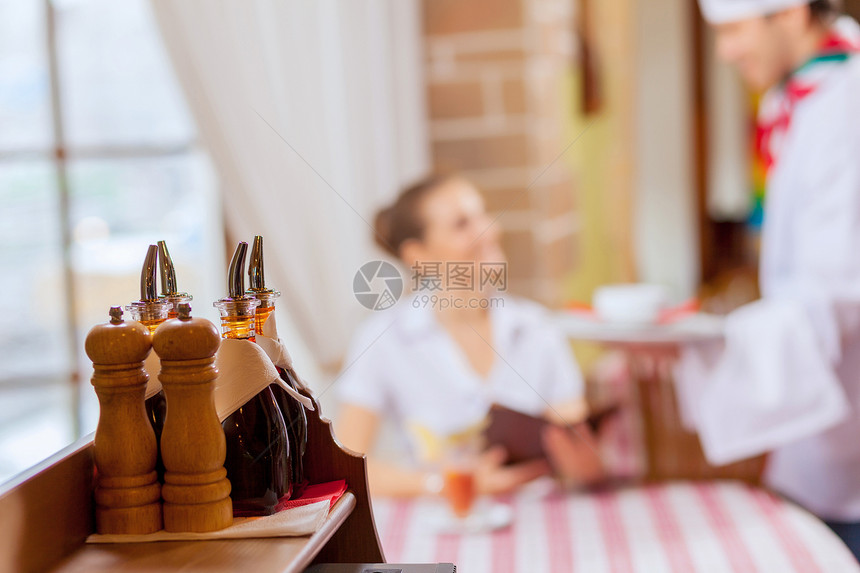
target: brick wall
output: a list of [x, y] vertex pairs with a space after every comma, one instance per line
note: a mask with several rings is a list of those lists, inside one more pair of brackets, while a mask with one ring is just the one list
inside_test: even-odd
[[555, 161], [570, 142], [564, 140], [564, 128], [570, 102], [565, 100], [563, 83], [573, 65], [573, 0], [423, 0], [426, 59], [426, 80], [431, 143], [435, 168], [460, 171], [482, 189], [493, 214], [504, 213], [499, 220], [509, 261], [509, 290], [524, 295], [551, 305], [562, 303], [563, 279], [576, 267], [577, 219], [572, 173], [564, 160]]

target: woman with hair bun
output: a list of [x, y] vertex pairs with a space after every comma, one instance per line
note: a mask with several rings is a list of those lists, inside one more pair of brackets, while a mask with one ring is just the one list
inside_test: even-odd
[[[477, 493], [503, 493], [553, 471], [568, 483], [587, 484], [599, 480], [604, 473], [592, 439], [582, 423], [587, 416], [583, 379], [563, 336], [551, 326], [544, 307], [494, 290], [506, 269], [496, 226], [488, 216], [480, 193], [468, 180], [456, 175], [433, 175], [404, 190], [392, 204], [378, 213], [375, 222], [376, 243], [410, 270], [413, 292], [391, 309], [377, 312], [357, 332], [337, 386], [342, 407], [337, 426], [338, 436], [347, 447], [369, 454], [370, 487], [374, 493], [386, 495], [416, 495], [438, 490], [439, 476], [417, 464], [422, 444], [459, 435], [481, 425], [493, 404], [559, 423], [545, 426], [542, 440], [546, 458], [505, 465], [506, 452], [492, 447], [474, 460]], [[395, 461], [374, 454], [382, 421], [392, 421], [407, 450]], [[490, 273], [480, 277], [481, 268]]]

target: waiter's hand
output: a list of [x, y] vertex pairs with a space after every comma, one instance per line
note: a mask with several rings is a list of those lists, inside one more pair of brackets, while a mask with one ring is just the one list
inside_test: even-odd
[[672, 369], [680, 356], [681, 346], [675, 343], [611, 343], [608, 347], [621, 352], [626, 356], [631, 373], [636, 379], [665, 379], [670, 377]]
[[565, 482], [574, 487], [594, 484], [606, 478], [605, 471], [597, 449], [597, 442], [592, 432], [586, 424], [582, 423], [569, 427], [554, 424], [550, 424], [545, 427], [542, 435], [543, 445], [552, 466], [558, 476]]
[[480, 455], [475, 470], [475, 485], [479, 494], [497, 494], [508, 493], [537, 478], [550, 474], [551, 470], [549, 463], [545, 460], [536, 460], [510, 465], [503, 465], [507, 457], [505, 449], [496, 445]]

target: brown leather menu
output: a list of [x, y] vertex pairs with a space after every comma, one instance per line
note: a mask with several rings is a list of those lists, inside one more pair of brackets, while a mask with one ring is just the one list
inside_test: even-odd
[[501, 445], [508, 453], [507, 463], [516, 463], [545, 457], [541, 436], [543, 429], [549, 422], [543, 418], [535, 417], [495, 404], [490, 408], [489, 423], [484, 433], [488, 446]]
[[[539, 417], [532, 416], [494, 403], [490, 410], [488, 425], [484, 432], [488, 447], [498, 445], [503, 446], [508, 453], [507, 463], [511, 464], [546, 457], [543, 447], [541, 435], [544, 427], [551, 422]], [[602, 422], [618, 412], [619, 407], [614, 405], [592, 413], [585, 422], [592, 431], [598, 431]]]

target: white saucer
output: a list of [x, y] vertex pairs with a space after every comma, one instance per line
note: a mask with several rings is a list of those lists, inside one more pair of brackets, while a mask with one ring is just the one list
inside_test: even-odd
[[489, 532], [509, 526], [513, 519], [513, 510], [507, 505], [486, 500], [477, 500], [470, 514], [464, 519], [459, 518], [454, 515], [444, 500], [426, 507], [419, 519], [424, 526], [436, 533], [463, 534], [475, 534]]

